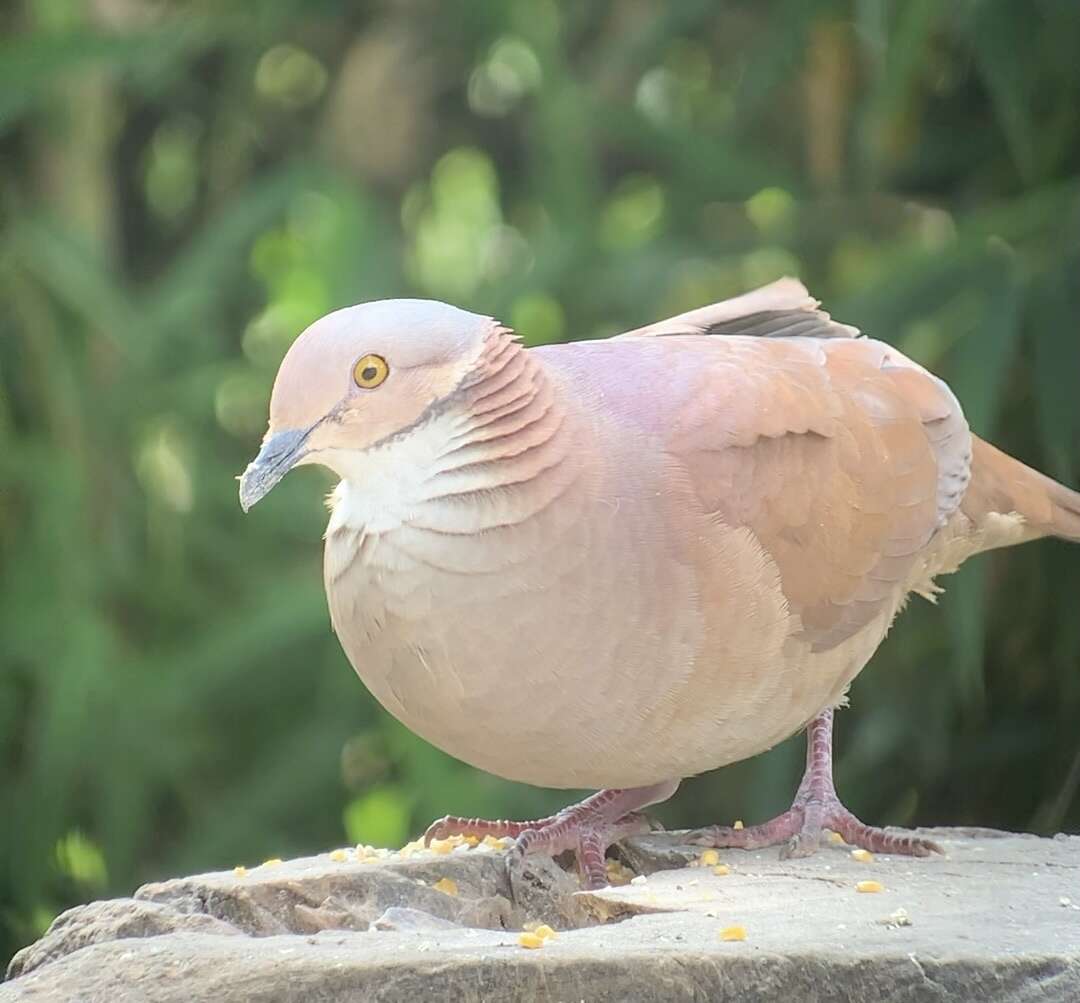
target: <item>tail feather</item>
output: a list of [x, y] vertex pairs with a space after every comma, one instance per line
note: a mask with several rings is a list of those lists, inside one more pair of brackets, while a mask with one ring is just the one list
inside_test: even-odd
[[1051, 482], [1054, 490], [1054, 534], [1065, 539], [1080, 543], [1080, 492], [1074, 491], [1056, 482]]
[[989, 529], [993, 519], [1018, 515], [1024, 521], [1019, 540], [1014, 531], [997, 543], [992, 532], [986, 544], [994, 546], [1052, 535], [1080, 543], [1080, 493], [1031, 468], [977, 437], [973, 437], [972, 478], [960, 508], [976, 527]]

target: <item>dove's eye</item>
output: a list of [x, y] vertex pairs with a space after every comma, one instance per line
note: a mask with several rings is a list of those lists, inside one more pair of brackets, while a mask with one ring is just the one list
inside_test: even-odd
[[363, 389], [374, 389], [383, 383], [389, 374], [389, 367], [386, 361], [380, 355], [368, 354], [359, 359], [356, 363], [353, 370], [353, 378], [357, 386]]

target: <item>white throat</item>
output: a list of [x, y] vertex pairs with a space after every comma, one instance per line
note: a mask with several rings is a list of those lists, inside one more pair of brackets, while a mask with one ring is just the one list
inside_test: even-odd
[[432, 477], [443, 469], [443, 460], [455, 433], [460, 431], [459, 423], [451, 413], [445, 413], [412, 431], [377, 448], [365, 451], [325, 450], [316, 459], [340, 474], [341, 480], [330, 496], [331, 513], [327, 534], [343, 529], [375, 534], [388, 532], [406, 524], [416, 508], [435, 497], [430, 482]]

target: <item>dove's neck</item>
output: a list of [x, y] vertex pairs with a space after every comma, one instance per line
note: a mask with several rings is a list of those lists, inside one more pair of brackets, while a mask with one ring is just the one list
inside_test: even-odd
[[344, 476], [331, 497], [332, 514], [327, 534], [343, 529], [381, 535], [405, 524], [450, 533], [475, 532], [527, 518], [537, 510], [530, 496], [544, 489], [539, 485], [565, 464], [568, 453], [563, 408], [540, 359], [524, 349], [508, 331], [496, 328], [489, 336], [473, 370], [453, 395], [432, 409], [430, 417], [408, 433], [351, 458], [338, 457], [335, 466]]

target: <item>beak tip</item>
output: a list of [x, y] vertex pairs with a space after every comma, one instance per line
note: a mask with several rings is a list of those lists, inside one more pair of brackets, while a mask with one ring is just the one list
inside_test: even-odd
[[253, 463], [245, 471], [239, 480], [238, 500], [243, 513], [247, 514], [256, 503], [262, 498], [272, 485], [265, 485], [265, 477], [259, 475], [263, 472]]
[[290, 429], [274, 434], [265, 440], [259, 453], [239, 478], [239, 502], [242, 510], [245, 514], [272, 489], [304, 454], [303, 449], [308, 430], [296, 430]]

